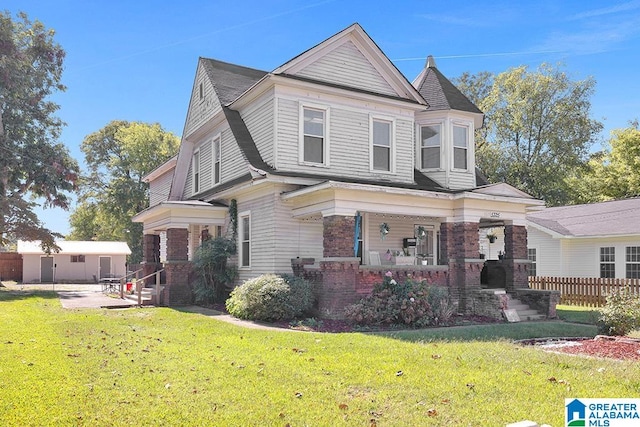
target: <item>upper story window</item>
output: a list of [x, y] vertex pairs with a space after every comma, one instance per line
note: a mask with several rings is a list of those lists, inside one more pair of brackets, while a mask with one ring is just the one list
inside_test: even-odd
[[213, 166], [213, 184], [220, 184], [221, 166], [221, 140], [220, 135], [213, 140], [212, 144]]
[[198, 150], [194, 152], [192, 162], [192, 169], [193, 191], [194, 194], [200, 192], [200, 153]]
[[615, 278], [615, 247], [600, 247], [600, 278]]
[[454, 155], [453, 164], [454, 169], [461, 169], [466, 170], [468, 167], [468, 159], [469, 129], [467, 126], [453, 125], [453, 151]]
[[420, 133], [421, 147], [420, 145], [421, 167], [423, 169], [437, 169], [441, 167], [440, 163], [442, 138], [442, 124], [429, 125], [421, 126]]
[[631, 246], [626, 248], [626, 278], [640, 278], [640, 246]]
[[393, 172], [393, 124], [391, 121], [378, 119], [372, 119], [371, 128], [372, 154], [372, 170]]
[[301, 146], [301, 162], [323, 165], [327, 165], [328, 149], [327, 130], [328, 114], [328, 110], [320, 108], [313, 108], [304, 106], [302, 109], [302, 127], [301, 131], [302, 135]]

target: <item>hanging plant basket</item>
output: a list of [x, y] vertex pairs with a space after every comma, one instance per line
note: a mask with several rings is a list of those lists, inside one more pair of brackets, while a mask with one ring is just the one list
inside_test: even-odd
[[416, 232], [416, 238], [419, 240], [421, 240], [426, 237], [426, 231], [424, 227], [422, 226], [418, 226]]
[[487, 235], [487, 239], [488, 238], [490, 243], [494, 243], [496, 240], [496, 236], [494, 235]]
[[380, 224], [380, 234], [381, 240], [384, 240], [386, 236], [390, 231], [390, 229], [389, 225], [385, 222], [384, 222]]

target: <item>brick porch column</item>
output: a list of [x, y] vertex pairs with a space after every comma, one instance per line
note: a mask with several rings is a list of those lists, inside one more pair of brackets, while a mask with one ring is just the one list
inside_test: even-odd
[[336, 216], [323, 217], [323, 259], [319, 262], [322, 275], [322, 282], [318, 290], [318, 308], [324, 316], [336, 318], [343, 318], [344, 307], [357, 301], [362, 297], [356, 293], [357, 275], [359, 268], [359, 259], [354, 254], [355, 216]]
[[484, 262], [479, 259], [479, 223], [473, 222], [458, 222], [456, 223], [443, 223], [440, 230], [441, 236], [441, 260], [448, 263], [450, 272], [449, 279], [449, 287], [452, 300], [458, 302], [458, 312], [463, 313], [469, 313], [473, 308], [472, 300], [474, 292], [480, 289], [480, 276]]
[[167, 240], [167, 259], [165, 263], [166, 281], [166, 287], [164, 293], [166, 306], [192, 304], [192, 292], [189, 277], [192, 269], [192, 265], [188, 258], [188, 239], [189, 233], [186, 228], [171, 228], [166, 230]]
[[[147, 276], [161, 269], [160, 256], [160, 235], [146, 234], [143, 237], [143, 257], [142, 264], [143, 272], [142, 277]], [[152, 284], [154, 279], [150, 278], [148, 283]]]
[[528, 288], [528, 267], [530, 263], [528, 259], [527, 242], [527, 231], [525, 226], [512, 225], [506, 224], [504, 228], [505, 254], [503, 262], [506, 274], [506, 284], [507, 290]]

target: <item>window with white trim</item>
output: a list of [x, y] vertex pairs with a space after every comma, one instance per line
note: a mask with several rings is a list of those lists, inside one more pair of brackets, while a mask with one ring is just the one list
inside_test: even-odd
[[421, 169], [437, 169], [441, 167], [440, 163], [442, 138], [442, 124], [432, 124], [430, 125], [425, 125], [420, 127], [420, 138], [421, 142], [420, 147], [421, 165]]
[[529, 276], [537, 276], [537, 249], [535, 248], [528, 248], [528, 260], [530, 261], [529, 268]]
[[192, 165], [192, 172], [193, 192], [194, 194], [200, 192], [200, 153], [197, 149], [193, 154]]
[[640, 246], [630, 246], [626, 248], [626, 278], [640, 278]]
[[212, 144], [213, 166], [213, 184], [220, 184], [221, 166], [221, 140], [220, 135], [213, 140]]
[[303, 119], [302, 132], [303, 136], [302, 141], [302, 156], [301, 160], [306, 163], [326, 164], [327, 148], [326, 128], [327, 118], [327, 110], [316, 108], [302, 107], [302, 121]]
[[615, 247], [600, 247], [600, 278], [615, 278]]
[[377, 119], [373, 118], [371, 122], [372, 163], [371, 165], [373, 170], [392, 172], [393, 170], [393, 122], [386, 120]]
[[240, 246], [239, 244], [240, 252], [239, 254], [240, 264], [241, 267], [250, 267], [251, 263], [251, 225], [250, 214], [239, 214], [239, 232]]
[[453, 130], [453, 165], [454, 169], [459, 169], [466, 170], [468, 167], [468, 153], [469, 131], [469, 127], [454, 124], [452, 128]]

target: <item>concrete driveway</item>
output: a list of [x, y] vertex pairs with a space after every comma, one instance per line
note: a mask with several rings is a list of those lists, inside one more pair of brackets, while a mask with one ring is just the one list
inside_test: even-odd
[[90, 308], [123, 308], [136, 306], [137, 304], [133, 301], [110, 296], [106, 295], [101, 292], [89, 292], [67, 291], [58, 291], [58, 293], [62, 307], [67, 309]]

